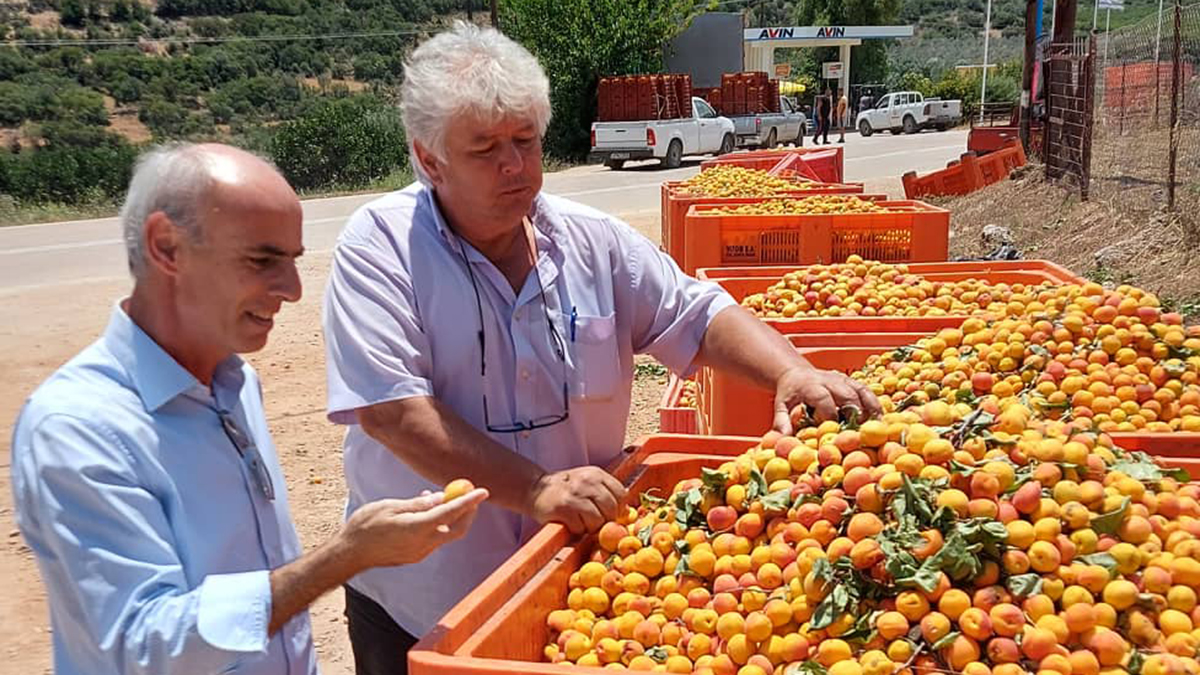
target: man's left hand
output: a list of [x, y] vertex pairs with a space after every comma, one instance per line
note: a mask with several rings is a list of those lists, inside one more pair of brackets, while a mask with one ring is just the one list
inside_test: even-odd
[[882, 411], [877, 398], [866, 386], [838, 372], [818, 369], [805, 365], [791, 368], [783, 373], [777, 381], [775, 402], [774, 429], [786, 435], [795, 434], [790, 413], [797, 405], [803, 404], [807, 407], [810, 418], [819, 423], [828, 420], [838, 420], [843, 412], [855, 410], [860, 421], [878, 416]]

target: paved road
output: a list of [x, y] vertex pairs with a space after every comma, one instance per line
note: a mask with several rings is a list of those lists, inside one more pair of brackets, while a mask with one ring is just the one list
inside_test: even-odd
[[[0, 227], [0, 290], [10, 292], [24, 287], [52, 285], [122, 277], [125, 273], [125, 256], [118, 222], [114, 217], [61, 223]], [[546, 175], [545, 190], [627, 218], [656, 211], [659, 207], [659, 185], [662, 181], [685, 179], [698, 171], [698, 160], [687, 160], [682, 168], [662, 171], [653, 161], [630, 165], [625, 171], [613, 172], [599, 166], [579, 167]], [[927, 132], [912, 136], [876, 135], [866, 139], [850, 134], [845, 145], [845, 172], [847, 181], [860, 181], [899, 176], [908, 171], [926, 172], [940, 168], [965, 150], [966, 131]], [[356, 195], [304, 201], [305, 245], [311, 251], [331, 249], [347, 216], [358, 206], [373, 199], [374, 195]]]

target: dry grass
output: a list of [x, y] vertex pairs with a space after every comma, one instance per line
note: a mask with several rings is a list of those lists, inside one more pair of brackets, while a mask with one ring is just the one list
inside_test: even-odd
[[1015, 247], [1026, 257], [1051, 260], [1098, 281], [1135, 284], [1160, 295], [1166, 301], [1187, 304], [1200, 297], [1200, 276], [1188, 273], [1190, 263], [1200, 251], [1200, 241], [1187, 237], [1181, 213], [1167, 213], [1153, 184], [1119, 190], [1101, 189], [1090, 201], [1081, 202], [1078, 192], [1046, 180], [1041, 165], [1031, 165], [1023, 174], [970, 195], [944, 202], [951, 210], [951, 256], [974, 257], [988, 253], [989, 244], [981, 236], [986, 225], [1004, 226], [1011, 231]]

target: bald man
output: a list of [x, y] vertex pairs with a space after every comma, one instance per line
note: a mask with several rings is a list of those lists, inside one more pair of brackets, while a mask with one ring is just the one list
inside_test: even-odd
[[270, 164], [248, 153], [221, 145], [175, 145], [148, 152], [136, 168], [120, 215], [134, 285], [130, 296], [116, 303], [104, 335], [54, 374], [33, 393], [20, 415], [13, 440], [12, 476], [19, 529], [35, 554], [49, 595], [56, 674], [201, 673], [309, 674], [317, 671], [307, 607], [320, 595], [370, 567], [411, 564], [466, 532], [486, 491], [477, 490], [443, 505], [441, 494], [377, 501], [357, 511], [334, 537], [304, 555], [290, 519], [284, 477], [267, 427], [257, 373], [236, 355], [262, 349], [282, 304], [301, 298], [296, 260], [302, 253], [302, 213], [296, 194]]

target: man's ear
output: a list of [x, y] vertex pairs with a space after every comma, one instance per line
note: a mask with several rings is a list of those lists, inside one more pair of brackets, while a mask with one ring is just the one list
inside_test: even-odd
[[179, 272], [181, 246], [186, 235], [182, 229], [176, 226], [170, 218], [162, 211], [157, 211], [148, 216], [143, 229], [143, 251], [146, 266], [152, 267], [169, 276], [174, 276]]
[[435, 154], [426, 148], [420, 143], [414, 140], [413, 147], [416, 160], [420, 163], [420, 168], [424, 170], [425, 174], [435, 186], [443, 182], [443, 177], [441, 173], [442, 164]]

